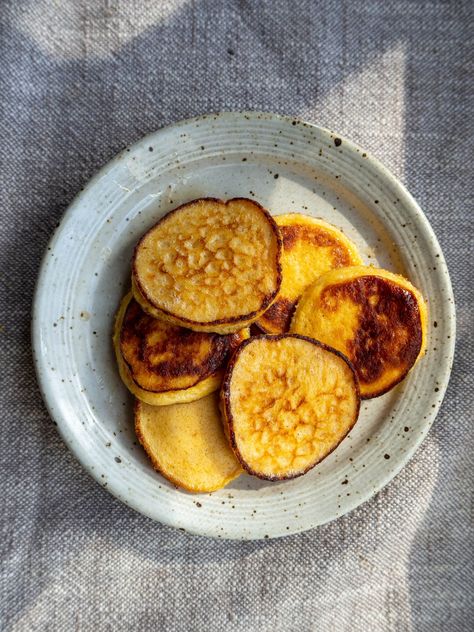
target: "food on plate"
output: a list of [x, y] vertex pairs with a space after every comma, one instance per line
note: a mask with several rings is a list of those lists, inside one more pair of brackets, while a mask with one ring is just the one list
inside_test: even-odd
[[341, 353], [313, 339], [293, 334], [257, 336], [243, 342], [231, 359], [221, 388], [221, 400], [230, 443], [243, 468], [249, 473], [263, 479], [276, 480], [287, 479], [302, 475], [332, 452], [348, 433], [357, 420], [360, 402], [358, 381], [352, 365]]
[[135, 408], [135, 428], [138, 439], [144, 448], [155, 469], [174, 484], [192, 492], [211, 492], [223, 487], [242, 472], [239, 462], [230, 447], [224, 434], [219, 406], [219, 394], [213, 393], [199, 400], [188, 403], [165, 406], [153, 406], [137, 400]]
[[301, 214], [291, 213], [274, 217], [282, 236], [283, 243], [282, 260], [282, 284], [277, 298], [257, 322], [258, 326], [267, 333], [282, 333], [288, 331], [296, 303], [304, 290], [320, 276], [331, 269], [363, 264], [354, 244], [338, 229], [322, 220]]
[[249, 334], [247, 330], [225, 335], [192, 331], [152, 317], [145, 313], [129, 292], [122, 301], [116, 319], [114, 335], [114, 344], [121, 377], [128, 388], [138, 399], [153, 405], [165, 405], [196, 400], [218, 389], [222, 381], [223, 374], [229, 355]]
[[203, 198], [187, 203], [168, 213], [143, 236], [136, 247], [132, 264], [132, 288], [136, 299], [150, 315], [193, 330], [226, 333], [238, 331], [258, 318], [273, 302], [280, 288], [281, 280], [281, 237], [275, 222], [268, 212], [256, 202], [242, 198], [231, 199], [226, 202], [212, 198]]
[[271, 481], [292, 479], [305, 473], [335, 450], [357, 421], [361, 401], [383, 394], [404, 378], [426, 348], [427, 306], [419, 291], [404, 277], [378, 268], [362, 266], [356, 247], [341, 231], [321, 220], [297, 213], [273, 217], [255, 201], [237, 197], [226, 202], [205, 197], [183, 205], [166, 215], [142, 237], [135, 249], [132, 264], [132, 291], [122, 300], [115, 322], [114, 343], [121, 378], [135, 397], [135, 430], [155, 469], [176, 485], [193, 492], [210, 492], [221, 488], [243, 472]]
[[368, 399], [378, 396], [388, 391], [403, 379], [426, 349], [427, 307], [421, 293], [404, 277], [378, 268], [355, 266], [327, 272], [305, 291], [297, 306], [291, 325], [291, 332], [312, 337], [339, 350], [350, 359], [358, 375], [362, 399]]

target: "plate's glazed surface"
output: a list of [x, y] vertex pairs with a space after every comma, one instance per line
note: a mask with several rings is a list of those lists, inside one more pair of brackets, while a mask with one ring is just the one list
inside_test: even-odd
[[[151, 135], [125, 151], [100, 171], [69, 208], [49, 245], [38, 281], [33, 320], [33, 341], [38, 374], [45, 401], [67, 445], [98, 482], [131, 507], [159, 521], [195, 533], [219, 537], [250, 539], [279, 536], [302, 531], [339, 517], [372, 496], [397, 474], [426, 435], [439, 407], [448, 382], [453, 353], [455, 321], [452, 291], [444, 257], [426, 218], [401, 184], [375, 159], [336, 134], [299, 121], [270, 114], [224, 113], [185, 121]], [[292, 481], [270, 484], [244, 475], [219, 492], [197, 496], [177, 489], [153, 471], [133, 433], [132, 399], [118, 377], [112, 345], [113, 316], [130, 283], [130, 259], [135, 242], [165, 212], [189, 200], [203, 196], [254, 198], [274, 214], [301, 212], [322, 218], [342, 229], [356, 243], [366, 264], [375, 264], [406, 275], [429, 299], [428, 353], [403, 383], [381, 398], [363, 402], [359, 422], [335, 452], [308, 474]]]

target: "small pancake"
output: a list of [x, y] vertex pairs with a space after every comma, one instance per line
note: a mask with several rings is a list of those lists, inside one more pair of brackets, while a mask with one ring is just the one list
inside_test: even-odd
[[424, 354], [426, 348], [427, 306], [421, 294], [406, 278], [381, 269], [361, 266], [356, 266], [328, 272], [315, 282], [303, 295], [298, 305], [291, 324], [291, 331], [314, 338], [332, 346], [346, 355], [354, 366], [359, 379], [362, 399], [368, 399], [381, 395], [391, 389], [404, 378], [420, 356]]
[[221, 391], [222, 406], [231, 444], [244, 469], [251, 474], [267, 480], [278, 480], [294, 478], [305, 473], [332, 452], [352, 428], [358, 417], [360, 400], [357, 378], [348, 360], [339, 352], [312, 339], [292, 334], [258, 336], [244, 342], [232, 357], [226, 372]]
[[135, 408], [135, 428], [138, 439], [144, 448], [155, 469], [174, 484], [192, 492], [211, 492], [223, 487], [243, 472], [225, 437], [219, 406], [219, 395], [214, 393], [197, 401], [167, 406], [152, 406], [137, 400]]
[[278, 228], [268, 211], [252, 200], [237, 197], [226, 202], [213, 198], [203, 198], [187, 203], [168, 213], [142, 237], [135, 250], [132, 265], [133, 291], [136, 299], [150, 315], [196, 331], [224, 333], [236, 332], [257, 319], [271, 304], [279, 291], [281, 282], [281, 238]]
[[305, 289], [324, 273], [332, 269], [363, 264], [355, 246], [341, 231], [322, 220], [301, 214], [293, 213], [273, 217], [281, 232], [283, 242], [282, 263], [282, 282], [279, 294], [273, 304], [257, 321], [258, 326], [267, 333], [283, 333], [288, 331], [296, 303]]
[[165, 405], [196, 400], [218, 389], [222, 380], [223, 369], [231, 352], [249, 335], [247, 331], [226, 335], [211, 333], [196, 332], [158, 320], [146, 314], [130, 293], [123, 299], [116, 319], [114, 341], [121, 377], [128, 388], [136, 397], [152, 405]]

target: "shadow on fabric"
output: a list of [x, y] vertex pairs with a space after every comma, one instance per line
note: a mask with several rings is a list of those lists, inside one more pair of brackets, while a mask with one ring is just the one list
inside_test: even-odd
[[[10, 423], [17, 424], [16, 440], [7, 449], [7, 459], [17, 460], [19, 474], [9, 483], [10, 511], [21, 505], [21, 515], [6, 525], [7, 559], [10, 575], [5, 595], [13, 611], [8, 622], [16, 630], [41, 617], [41, 608], [48, 599], [60, 599], [57, 587], [72, 578], [71, 591], [82, 561], [80, 580], [96, 587], [114, 571], [107, 566], [107, 556], [123, 548], [132, 593], [144, 570], [157, 583], [154, 589], [162, 623], [170, 623], [177, 607], [198, 618], [206, 615], [206, 600], [194, 604], [177, 595], [167, 603], [160, 602], [160, 592], [175, 575], [192, 574], [186, 586], [198, 589], [214, 576], [222, 578], [208, 587], [215, 597], [217, 620], [233, 629], [247, 628], [256, 612], [263, 613], [262, 630], [279, 630], [278, 611], [300, 619], [305, 630], [317, 619], [322, 627], [339, 625], [339, 614], [345, 607], [359, 627], [387, 620], [396, 629], [418, 629], [424, 617], [421, 605], [430, 599], [428, 583], [419, 578], [429, 560], [426, 526], [431, 520], [430, 494], [436, 484], [437, 436], [446, 420], [443, 414], [433, 433], [416, 458], [386, 490], [347, 517], [308, 533], [277, 541], [240, 543], [194, 538], [154, 523], [119, 504], [85, 474], [61, 442], [40, 400], [30, 356], [30, 309], [35, 280], [50, 235], [70, 201], [96, 171], [125, 146], [166, 124], [205, 112], [238, 109], [272, 111], [301, 117], [337, 130], [380, 156], [391, 155], [388, 166], [401, 175], [423, 205], [427, 180], [437, 195], [440, 159], [438, 141], [446, 136], [419, 135], [439, 125], [451, 124], [453, 142], [462, 141], [459, 120], [450, 120], [451, 109], [435, 99], [427, 108], [418, 91], [436, 92], [439, 65], [431, 28], [414, 28], [423, 11], [419, 3], [406, 3], [393, 24], [393, 7], [378, 3], [372, 10], [354, 2], [302, 2], [296, 12], [291, 2], [231, 3], [202, 0], [184, 4], [128, 39], [121, 36], [128, 26], [115, 18], [108, 2], [87, 13], [82, 2], [63, 19], [78, 20], [85, 28], [72, 31], [79, 40], [50, 49], [51, 32], [38, 9], [37, 22], [24, 25], [13, 1], [3, 7], [8, 32], [1, 48], [0, 90], [6, 109], [6, 124], [2, 132], [6, 162], [0, 199], [9, 225], [9, 237], [0, 252], [4, 282], [7, 377], [13, 395], [7, 409]], [[378, 145], [394, 97], [400, 101], [385, 136], [397, 149]], [[283, 568], [294, 587], [306, 595], [300, 613], [294, 610], [299, 602], [280, 579]], [[445, 229], [441, 206], [428, 213], [436, 228]], [[130, 595], [117, 585], [117, 593], [106, 596], [112, 605]], [[429, 5], [438, 21], [450, 7]], [[391, 63], [400, 63], [401, 76], [390, 76]], [[26, 572], [33, 558], [38, 560], [38, 574]], [[421, 498], [417, 482], [421, 476], [428, 494]], [[450, 171], [446, 161], [442, 197]], [[268, 610], [269, 602], [280, 604], [277, 612]], [[426, 72], [426, 85], [416, 85]], [[404, 148], [405, 162], [398, 160]]]

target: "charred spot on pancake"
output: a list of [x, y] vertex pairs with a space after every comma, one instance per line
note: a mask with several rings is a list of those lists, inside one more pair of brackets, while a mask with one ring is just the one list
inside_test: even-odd
[[297, 301], [290, 300], [284, 297], [279, 297], [265, 313], [263, 318], [261, 319], [262, 327], [267, 323], [271, 323], [273, 327], [279, 331], [286, 332], [288, 331]]
[[312, 337], [336, 348], [349, 357], [355, 368], [360, 382], [361, 398], [368, 399], [382, 395], [402, 381], [425, 351], [427, 343], [426, 331], [428, 314], [426, 302], [418, 289], [402, 276], [380, 268], [359, 266], [351, 266], [329, 271], [305, 291], [298, 304], [290, 327], [291, 331]]
[[224, 336], [218, 336], [225, 340], [227, 345], [227, 356], [233, 354], [235, 350], [239, 347], [243, 340], [241, 331], [233, 334], [228, 334]]
[[259, 324], [257, 323], [252, 323], [250, 326], [249, 330], [250, 336], [251, 337], [262, 334], [263, 330]]
[[417, 359], [422, 343], [419, 306], [415, 296], [408, 290], [386, 279], [374, 276], [366, 276], [326, 288], [321, 295], [321, 303], [328, 312], [336, 308], [340, 300], [348, 298], [360, 308], [359, 325], [353, 339], [349, 341], [350, 357], [362, 382], [371, 383], [381, 376], [387, 366], [400, 368], [411, 367]]
[[[239, 335], [223, 336], [218, 334], [196, 332], [155, 319], [144, 312], [136, 301], [132, 298], [125, 312], [120, 337], [120, 344], [122, 355], [130, 370], [134, 380], [140, 386], [148, 390], [167, 390], [175, 388], [186, 388], [215, 373], [221, 367], [230, 351], [238, 345]], [[174, 383], [178, 378], [179, 384]]]

